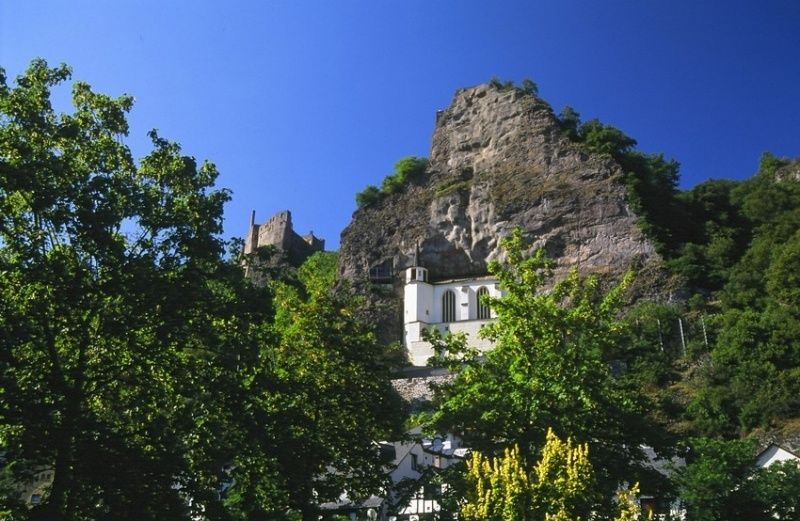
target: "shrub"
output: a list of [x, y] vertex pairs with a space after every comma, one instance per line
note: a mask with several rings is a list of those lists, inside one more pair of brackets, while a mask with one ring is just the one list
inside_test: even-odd
[[423, 157], [408, 156], [395, 163], [394, 168], [394, 172], [383, 179], [380, 189], [373, 185], [369, 185], [361, 192], [356, 195], [356, 201], [359, 208], [372, 204], [379, 200], [382, 196], [397, 193], [403, 190], [405, 186], [410, 183], [422, 180], [429, 164], [428, 159]]
[[538, 94], [538, 86], [535, 82], [527, 78], [522, 80], [521, 89], [525, 94], [534, 95]]
[[361, 208], [372, 204], [379, 200], [381, 196], [381, 193], [377, 186], [369, 184], [363, 191], [356, 194], [356, 199], [357, 207]]

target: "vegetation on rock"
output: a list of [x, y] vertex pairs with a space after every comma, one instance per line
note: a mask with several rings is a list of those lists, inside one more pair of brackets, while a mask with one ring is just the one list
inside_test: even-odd
[[684, 278], [691, 294], [688, 301], [695, 315], [708, 317], [709, 334], [703, 322], [704, 345], [664, 357], [663, 376], [673, 375], [655, 386], [674, 384], [681, 365], [696, 364], [698, 369], [688, 375], [682, 390], [684, 400], [690, 401], [687, 416], [674, 409], [669, 413], [687, 423], [692, 433], [733, 438], [760, 428], [769, 429], [800, 415], [800, 351], [792, 340], [800, 330], [800, 279], [797, 275], [800, 246], [800, 179], [790, 173], [795, 163], [765, 153], [757, 175], [745, 181], [708, 180], [685, 192], [677, 191], [678, 164], [658, 154], [645, 154], [635, 150], [636, 141], [617, 129], [593, 119], [582, 124], [576, 111], [567, 106], [558, 117], [565, 135], [598, 153], [611, 155], [625, 170], [631, 204], [641, 218], [642, 229], [656, 242], [669, 267]]
[[395, 413], [401, 408], [389, 384], [388, 366], [383, 363], [383, 348], [377, 342], [371, 327], [357, 319], [360, 301], [334, 289], [336, 253], [315, 253], [297, 270], [297, 280], [272, 282], [276, 313], [271, 332], [273, 342], [253, 377], [247, 400], [253, 412], [248, 427], [252, 434], [248, 445], [236, 458], [231, 475], [234, 482], [226, 505], [242, 519], [279, 518], [283, 512], [298, 511], [304, 519], [318, 519], [319, 502], [336, 500], [344, 489], [353, 497], [376, 492], [384, 485], [383, 463], [374, 445], [375, 440], [394, 439], [400, 435], [401, 417]]
[[428, 166], [428, 162], [427, 158], [419, 158], [415, 156], [408, 156], [395, 163], [393, 173], [385, 177], [382, 182], [380, 188], [373, 185], [368, 185], [363, 191], [356, 194], [356, 199], [357, 207], [360, 208], [373, 204], [381, 200], [385, 196], [397, 193], [405, 189], [408, 184], [418, 182], [423, 178]]

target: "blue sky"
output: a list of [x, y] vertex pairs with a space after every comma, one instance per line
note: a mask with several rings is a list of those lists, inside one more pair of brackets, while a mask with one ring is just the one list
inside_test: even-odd
[[428, 156], [436, 109], [447, 107], [456, 88], [482, 83], [493, 76], [518, 81], [530, 77], [556, 111], [569, 104], [586, 119], [597, 117], [626, 131], [646, 152], [660, 152], [681, 162], [682, 187], [690, 187], [709, 177], [745, 178], [753, 174], [763, 151], [794, 157], [800, 155], [800, 6], [798, 1], [497, 1], [380, 0], [256, 1], [40, 1], [8, 0], [0, 2], [0, 64], [11, 78], [21, 73], [33, 57], [71, 64], [75, 76], [103, 93], [135, 95], [129, 143], [138, 158], [148, 151], [146, 131], [157, 127], [162, 135], [182, 143], [185, 153], [215, 162], [222, 173], [217, 183], [234, 191], [226, 212], [225, 235], [243, 236], [252, 209], [260, 222], [279, 209], [291, 209], [298, 232], [313, 231], [335, 249], [355, 207], [354, 194], [369, 183], [378, 184], [397, 160], [407, 155]]

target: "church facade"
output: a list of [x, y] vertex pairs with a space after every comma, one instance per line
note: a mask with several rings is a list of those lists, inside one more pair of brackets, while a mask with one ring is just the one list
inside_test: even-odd
[[479, 329], [494, 318], [493, 312], [485, 302], [484, 297], [499, 298], [502, 294], [499, 288], [497, 279], [489, 276], [474, 278], [431, 282], [428, 270], [424, 267], [415, 265], [406, 269], [404, 273], [404, 342], [411, 365], [423, 367], [434, 354], [432, 345], [423, 339], [423, 331], [435, 327], [441, 334], [462, 332], [466, 334], [471, 345], [485, 351], [493, 346], [490, 341], [478, 337]]

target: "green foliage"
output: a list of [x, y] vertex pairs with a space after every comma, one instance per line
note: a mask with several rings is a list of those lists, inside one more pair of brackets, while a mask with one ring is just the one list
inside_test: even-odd
[[694, 459], [680, 473], [681, 498], [686, 502], [689, 518], [704, 521], [731, 519], [736, 515], [752, 514], [752, 506], [746, 494], [742, 493], [741, 487], [754, 472], [755, 440], [740, 440], [727, 442], [698, 438], [690, 441]]
[[219, 238], [227, 192], [213, 189], [217, 168], [181, 154], [180, 147], [151, 132], [152, 151], [136, 166], [123, 139], [129, 129], [125, 118], [133, 103], [129, 96], [114, 98], [93, 92], [85, 82], [73, 85], [74, 113], [57, 115], [50, 104], [50, 90], [70, 77], [66, 65], [50, 69], [43, 60], [35, 60], [12, 88], [0, 81], [0, 341], [0, 433], [6, 481], [21, 483], [33, 468], [51, 468], [55, 478], [42, 504], [18, 514], [28, 519], [187, 519], [192, 515], [217, 515], [221, 508], [216, 491], [225, 478], [223, 469], [240, 441], [237, 426], [241, 389], [237, 366], [253, 360], [257, 321], [270, 312], [268, 295], [251, 293], [238, 267], [223, 261], [224, 244]]
[[311, 256], [302, 264], [298, 270], [298, 278], [307, 291], [313, 295], [319, 294], [332, 291], [336, 280], [336, 273], [338, 262], [338, 252], [317, 252]]
[[373, 185], [368, 185], [364, 190], [356, 194], [356, 199], [357, 207], [360, 208], [371, 205], [375, 203], [380, 200], [381, 196], [381, 191], [377, 186]]
[[687, 195], [686, 199], [701, 230], [694, 242], [684, 246], [683, 255], [676, 260], [694, 286], [713, 293], [719, 313], [720, 332], [711, 349], [710, 363], [699, 374], [688, 412], [697, 432], [707, 435], [733, 437], [759, 427], [771, 428], [800, 414], [800, 353], [795, 340], [800, 333], [799, 280], [797, 273], [800, 244], [800, 183], [791, 178], [781, 179], [780, 173], [789, 163], [766, 153], [757, 175], [742, 183], [711, 181], [698, 186]]
[[501, 81], [497, 76], [493, 76], [488, 82], [489, 86], [497, 90], [506, 91], [516, 89], [521, 92], [528, 95], [538, 95], [538, 85], [530, 79], [526, 78], [522, 80], [520, 88], [515, 86], [513, 80]]
[[457, 376], [453, 381], [442, 385], [437, 392], [440, 405], [433, 418], [433, 425], [438, 431], [449, 430], [463, 436], [469, 446], [488, 454], [496, 453], [509, 443], [517, 443], [524, 458], [533, 461], [543, 446], [548, 427], [571, 437], [579, 443], [588, 442], [597, 447], [592, 456], [592, 462], [598, 470], [599, 497], [610, 498], [621, 480], [636, 475], [636, 462], [643, 458], [639, 448], [650, 431], [640, 399], [612, 377], [605, 357], [622, 338], [626, 325], [617, 318], [623, 284], [605, 293], [595, 278], [583, 279], [575, 271], [544, 293], [541, 288], [551, 279], [550, 268], [541, 251], [529, 257], [524, 256], [525, 247], [520, 231], [503, 243], [507, 253], [507, 264], [491, 263], [490, 270], [498, 279], [505, 294], [502, 299], [491, 299], [490, 304], [497, 314], [497, 320], [483, 329], [482, 335], [496, 342], [494, 349], [481, 356], [478, 351], [467, 346], [458, 337], [432, 338], [435, 349]]
[[571, 107], [566, 105], [559, 114], [557, 119], [565, 136], [574, 141], [578, 141], [579, 139], [580, 114]]
[[454, 180], [446, 181], [438, 186], [434, 189], [434, 193], [436, 197], [440, 197], [462, 190], [470, 188], [472, 185], [472, 179], [462, 180], [456, 179]]
[[504, 85], [503, 81], [502, 83], [497, 76], [492, 76], [492, 77], [489, 81], [489, 85], [493, 88], [498, 89], [496, 90], [501, 90], [505, 87], [503, 86], [508, 83], [507, 81]]
[[755, 467], [755, 439], [745, 439], [725, 442], [702, 438], [694, 438], [690, 444], [691, 449], [689, 464], [679, 472], [681, 497], [686, 503], [688, 517], [693, 520], [706, 521], [728, 520], [737, 518], [760, 521], [776, 519], [795, 519], [800, 509], [800, 465], [793, 461], [774, 464], [764, 470]]
[[661, 253], [670, 255], [685, 241], [690, 229], [690, 222], [687, 218], [685, 210], [677, 196], [677, 188], [679, 164], [673, 160], [666, 160], [662, 154], [646, 154], [635, 150], [637, 141], [616, 128], [594, 119], [581, 123], [579, 114], [567, 105], [559, 115], [558, 120], [565, 136], [576, 142], [582, 143], [590, 150], [596, 153], [610, 155], [619, 163], [625, 173], [625, 180], [628, 190], [628, 198], [633, 208], [641, 218], [639, 223], [646, 235], [654, 242]]
[[529, 95], [538, 95], [538, 85], [533, 81], [527, 78], [524, 78], [521, 83], [521, 91]]
[[[685, 359], [680, 337], [678, 320], [682, 319], [686, 325], [686, 317], [676, 305], [664, 305], [644, 300], [627, 309], [624, 316], [627, 325], [625, 338], [612, 349], [608, 356], [609, 361], [616, 369], [616, 379], [645, 396], [650, 404], [646, 414], [653, 422], [661, 426], [665, 433], [659, 445], [668, 446], [674, 443], [673, 438], [686, 429], [684, 414], [685, 400], [684, 391], [675, 383], [681, 380], [681, 369]], [[664, 483], [643, 482], [649, 494], [653, 486], [664, 487]], [[696, 349], [700, 350], [704, 347], [701, 343]]]
[[637, 143], [634, 139], [628, 136], [618, 129], [610, 125], [603, 124], [598, 119], [592, 119], [580, 125], [578, 134], [580, 141], [586, 144], [588, 148], [594, 152], [601, 154], [608, 154], [617, 159], [624, 157], [624, 155], [632, 151]]
[[[213, 189], [217, 169], [182, 154], [179, 146], [151, 132], [152, 151], [136, 165], [123, 141], [131, 99], [105, 97], [79, 82], [73, 89], [74, 113], [55, 115], [50, 105], [50, 89], [70, 76], [67, 67], [51, 68], [37, 60], [13, 88], [0, 83], [0, 416], [3, 461], [0, 470], [0, 512], [4, 519], [86, 521], [96, 519], [257, 519], [316, 518], [316, 501], [336, 498], [345, 487], [355, 495], [378, 491], [383, 471], [373, 440], [392, 439], [398, 419], [383, 352], [370, 328], [357, 319], [360, 302], [333, 291], [337, 255], [328, 253], [313, 255], [296, 272], [276, 273], [272, 287], [260, 288], [245, 280], [238, 259], [225, 260], [225, 244], [219, 237], [227, 192]], [[16, 501], [17, 485], [38, 468], [52, 469], [54, 481], [40, 505], [29, 509]], [[411, 179], [417, 174], [404, 163], [398, 170]]]
[[[235, 481], [228, 506], [242, 519], [263, 518], [283, 518], [287, 510], [297, 511], [303, 519], [317, 519], [317, 503], [336, 500], [345, 488], [352, 497], [378, 492], [385, 484], [382, 463], [374, 441], [399, 437], [401, 418], [396, 413], [401, 407], [389, 383], [389, 368], [385, 361], [383, 348], [377, 342], [372, 328], [357, 318], [362, 302], [349, 296], [349, 291], [334, 292], [336, 253], [318, 253], [309, 258], [298, 270], [299, 286], [281, 282], [274, 282], [276, 317], [271, 333], [277, 348], [267, 352], [269, 366], [255, 376], [249, 397], [254, 414], [248, 450], [237, 459], [233, 474]], [[264, 490], [265, 482], [275, 488]]]
[[770, 467], [758, 471], [754, 480], [749, 483], [751, 489], [756, 502], [760, 505], [761, 518], [765, 520], [796, 518], [800, 512], [800, 465], [793, 461], [773, 463]]
[[415, 156], [408, 156], [398, 161], [394, 167], [394, 172], [383, 179], [380, 189], [373, 185], [369, 185], [361, 192], [356, 195], [356, 200], [358, 208], [360, 208], [371, 205], [379, 201], [385, 196], [401, 192], [408, 184], [420, 182], [423, 179], [428, 166], [428, 162], [427, 158], [419, 158]]

